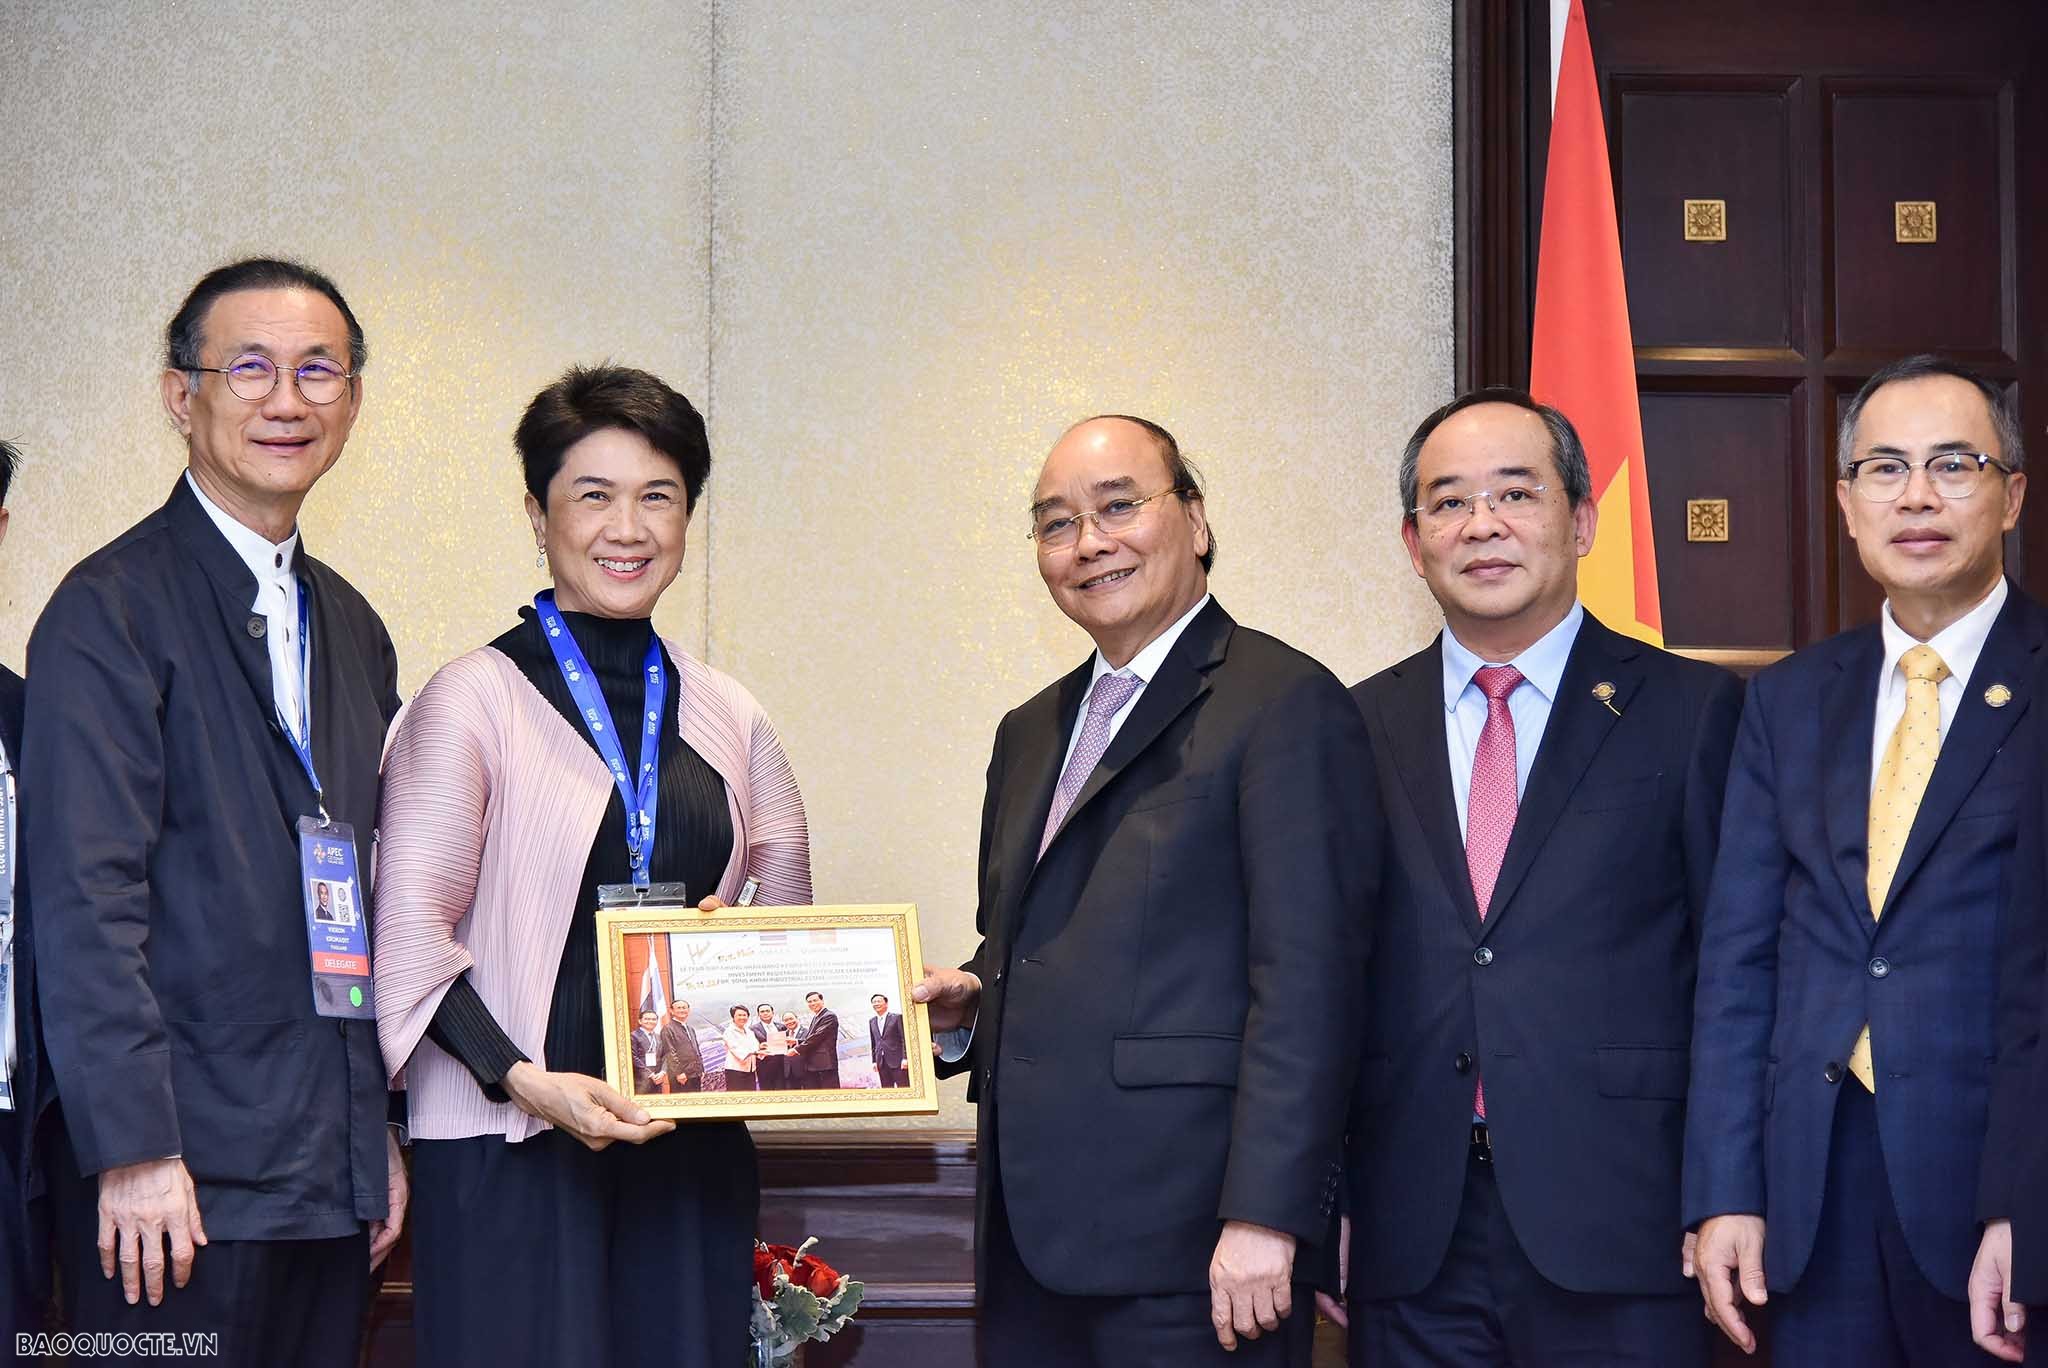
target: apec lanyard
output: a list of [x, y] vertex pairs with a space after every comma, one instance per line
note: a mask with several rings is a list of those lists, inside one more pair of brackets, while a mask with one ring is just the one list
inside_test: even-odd
[[299, 724], [296, 734], [290, 725], [281, 726], [313, 788], [322, 825], [331, 825], [331, 820], [324, 804], [324, 788], [315, 768], [312, 751], [311, 687], [311, 669], [310, 596], [305, 585], [300, 583], [297, 594], [298, 609], [300, 665]]
[[629, 778], [624, 755], [609, 708], [579, 647], [555, 604], [552, 589], [537, 593], [533, 602], [546, 636], [590, 738], [610, 771], [624, 804], [628, 850], [634, 887], [644, 893], [650, 886], [649, 862], [655, 833], [660, 723], [668, 684], [658, 639], [651, 634], [645, 662], [644, 738], [637, 788]]

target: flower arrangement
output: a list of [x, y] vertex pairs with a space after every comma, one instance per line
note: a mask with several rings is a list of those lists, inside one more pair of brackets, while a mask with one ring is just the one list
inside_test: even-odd
[[801, 1344], [810, 1340], [824, 1342], [844, 1327], [858, 1310], [864, 1291], [863, 1284], [841, 1273], [809, 1253], [817, 1238], [811, 1237], [798, 1248], [756, 1242], [754, 1260], [756, 1300], [750, 1327], [758, 1365], [789, 1364]]

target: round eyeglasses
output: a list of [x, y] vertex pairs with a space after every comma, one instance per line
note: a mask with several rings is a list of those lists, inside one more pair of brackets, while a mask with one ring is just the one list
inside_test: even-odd
[[[190, 367], [190, 371], [223, 374], [230, 392], [244, 401], [256, 402], [268, 398], [278, 384], [279, 367], [268, 358], [258, 354], [246, 354], [235, 358], [224, 367]], [[322, 405], [335, 402], [345, 391], [355, 375], [331, 360], [316, 358], [304, 362], [291, 370], [298, 393], [308, 403]]]
[[1959, 451], [1939, 453], [1917, 462], [1890, 455], [1870, 456], [1848, 463], [1846, 477], [1855, 491], [1868, 502], [1895, 503], [1905, 491], [1915, 469], [1924, 469], [1935, 493], [1945, 500], [1968, 499], [1985, 481], [1985, 471], [1994, 467], [2002, 474], [2011, 474], [2011, 467], [1987, 453]]

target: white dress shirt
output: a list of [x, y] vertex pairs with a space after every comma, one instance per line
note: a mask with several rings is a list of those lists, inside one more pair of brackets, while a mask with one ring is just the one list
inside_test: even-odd
[[208, 498], [187, 470], [186, 481], [213, 522], [253, 574], [258, 586], [250, 609], [264, 617], [275, 705], [281, 724], [303, 744], [308, 739], [300, 734], [303, 688], [299, 634], [299, 584], [293, 566], [299, 537], [296, 529], [285, 541], [273, 544], [261, 534], [238, 522]]
[[[1111, 742], [1133, 710], [1180, 636], [1198, 613], [1211, 602], [1212, 595], [1205, 593], [1195, 605], [1143, 648], [1120, 670], [1112, 669], [1099, 649], [1095, 654], [1088, 689], [1090, 693], [1103, 676], [1113, 674], [1136, 678], [1140, 685], [1110, 719], [1109, 738]], [[1062, 775], [1077, 746], [1087, 718], [1087, 692], [1083, 694], [1083, 704], [1074, 721], [1060, 767]]]
[[[1951, 674], [1938, 685], [1940, 737], [1944, 740], [1969, 683], [1990, 631], [2009, 595], [2004, 577], [1977, 606], [1924, 642], [1935, 651]], [[1872, 741], [1871, 786], [1873, 794], [1886, 746], [1902, 719], [1906, 704], [1906, 679], [1899, 667], [1902, 656], [1919, 642], [1898, 625], [1888, 600], [1880, 613], [1884, 652], [1877, 684], [1877, 698]]]
[[1522, 673], [1527, 686], [1518, 686], [1507, 698], [1515, 733], [1517, 800], [1523, 794], [1573, 645], [1585, 617], [1582, 605], [1576, 603], [1557, 625], [1509, 662], [1485, 660], [1461, 644], [1447, 625], [1442, 634], [1442, 661], [1447, 751], [1461, 841], [1466, 831], [1473, 760], [1488, 711], [1487, 697], [1474, 681], [1479, 669], [1491, 665], [1510, 664]]

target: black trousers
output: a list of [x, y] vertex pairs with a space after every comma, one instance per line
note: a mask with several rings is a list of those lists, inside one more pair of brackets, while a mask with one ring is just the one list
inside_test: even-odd
[[[371, 1288], [367, 1229], [336, 1239], [293, 1241], [214, 1241], [196, 1250], [191, 1279], [184, 1288], [172, 1286], [167, 1266], [162, 1304], [151, 1307], [145, 1294], [133, 1307], [125, 1301], [118, 1271], [112, 1280], [102, 1274], [98, 1254], [97, 1177], [81, 1177], [67, 1141], [60, 1143], [50, 1169], [65, 1320], [71, 1332], [141, 1335], [214, 1335], [213, 1355], [200, 1361], [229, 1368], [271, 1368], [282, 1363], [307, 1368], [353, 1368], [358, 1359]], [[189, 1363], [204, 1350], [192, 1349], [184, 1356], [137, 1356], [93, 1360], [134, 1364]]]
[[997, 1190], [991, 1204], [989, 1227], [980, 1235], [989, 1245], [987, 1284], [982, 1288], [978, 1333], [981, 1368], [1225, 1368], [1306, 1368], [1311, 1361], [1315, 1312], [1312, 1289], [1304, 1284], [1293, 1288], [1293, 1311], [1276, 1332], [1263, 1332], [1257, 1340], [1240, 1339], [1236, 1352], [1222, 1349], [1210, 1320], [1212, 1300], [1207, 1292], [1123, 1297], [1074, 1296], [1047, 1290], [1028, 1270], [1015, 1246], [1000, 1193], [1000, 1177], [989, 1175]]
[[726, 1092], [758, 1091], [757, 1076], [754, 1071], [727, 1069], [724, 1071], [726, 1082]]
[[[1771, 1350], [1774, 1363], [1849, 1368], [1980, 1368], [1995, 1361], [1973, 1344], [1967, 1303], [1944, 1295], [1923, 1277], [1906, 1243], [1895, 1209], [1880, 1143], [1874, 1097], [1850, 1077], [1840, 1083], [1821, 1218], [1810, 1259], [1798, 1283], [1787, 1292], [1774, 1292], [1769, 1300]], [[2030, 1342], [2045, 1332], [2029, 1325]]]
[[751, 1308], [752, 1248], [759, 1203], [754, 1147], [743, 1125], [692, 1122], [643, 1145], [617, 1143], [595, 1152], [560, 1131], [550, 1130], [514, 1145], [497, 1136], [415, 1142], [412, 1211], [417, 1361], [440, 1368], [503, 1368], [513, 1364], [574, 1364], [581, 1368], [705, 1365], [715, 1368], [746, 1363]]
[[[1531, 1263], [1510, 1228], [1490, 1161], [1470, 1160], [1458, 1218], [1444, 1264], [1432, 1282], [1416, 1297], [1373, 1301], [1353, 1298], [1350, 1305], [1349, 1361], [1356, 1368], [1596, 1368], [1637, 1364], [1644, 1368], [1705, 1368], [1710, 1333], [1697, 1292], [1636, 1296], [1575, 1293], [1551, 1284]], [[1805, 1359], [1778, 1359], [1782, 1365], [1805, 1365]], [[1676, 1264], [1680, 1247], [1675, 1233], [1671, 1256]]]

